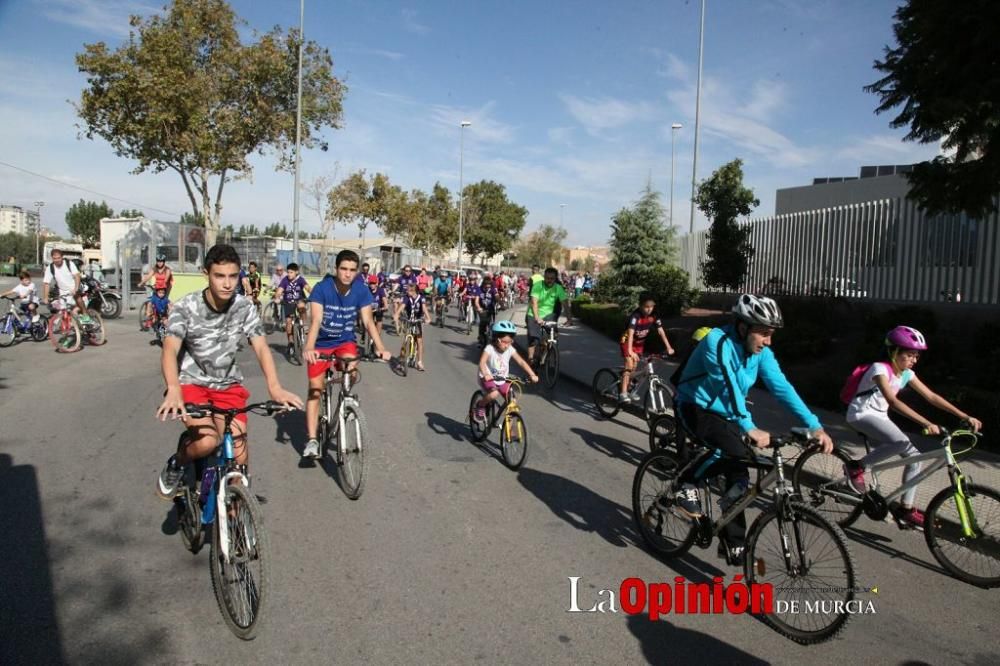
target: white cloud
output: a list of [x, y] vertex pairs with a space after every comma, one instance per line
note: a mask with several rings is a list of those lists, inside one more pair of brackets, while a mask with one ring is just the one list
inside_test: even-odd
[[599, 98], [581, 98], [567, 94], [558, 95], [566, 106], [570, 114], [592, 135], [598, 135], [605, 130], [617, 128], [633, 122], [652, 119], [655, 114], [655, 108], [653, 104], [644, 101], [630, 102], [609, 97]]
[[131, 15], [146, 15], [159, 12], [161, 7], [146, 4], [138, 0], [36, 0], [42, 14], [51, 20], [85, 29], [98, 34], [110, 34], [122, 37], [128, 36], [130, 30], [129, 19]]
[[399, 52], [383, 49], [360, 47], [342, 47], [341, 51], [363, 55], [369, 55], [388, 59], [393, 61], [397, 61], [403, 59], [405, 55]]
[[515, 128], [492, 117], [492, 113], [495, 103], [491, 101], [478, 109], [464, 109], [443, 105], [432, 105], [431, 110], [431, 122], [440, 129], [450, 133], [459, 131], [461, 122], [468, 121], [472, 123], [470, 127], [466, 128], [466, 142], [472, 141], [486, 143], [510, 143], [514, 138]]
[[547, 130], [547, 134], [550, 142], [554, 143], [567, 144], [571, 143], [571, 139], [575, 128], [569, 127], [554, 127]]
[[422, 35], [430, 32], [430, 27], [420, 22], [417, 17], [419, 13], [415, 10], [409, 9], [403, 9], [402, 12], [403, 23], [406, 30], [413, 33]]
[[902, 141], [901, 135], [887, 134], [880, 134], [851, 139], [835, 153], [837, 159], [848, 160], [858, 164], [912, 163], [930, 159], [939, 154], [939, 144], [923, 144]]

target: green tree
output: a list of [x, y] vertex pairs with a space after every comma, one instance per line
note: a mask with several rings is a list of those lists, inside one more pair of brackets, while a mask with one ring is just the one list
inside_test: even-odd
[[464, 235], [463, 240], [466, 252], [473, 257], [480, 256], [484, 259], [508, 251], [517, 239], [526, 222], [527, 209], [508, 200], [504, 186], [492, 181], [483, 180], [477, 183], [466, 186], [464, 197]]
[[5, 262], [11, 256], [15, 257], [18, 264], [33, 264], [36, 259], [36, 247], [34, 234], [19, 234], [15, 232], [8, 232], [0, 235], [0, 263]]
[[934, 0], [907, 0], [896, 12], [893, 28], [897, 44], [895, 48], [885, 47], [884, 59], [875, 61], [874, 68], [886, 75], [864, 89], [879, 96], [878, 114], [902, 107], [890, 124], [894, 128], [909, 127], [905, 140], [929, 143], [944, 139], [943, 148], [954, 151], [953, 156], [940, 156], [931, 161], [917, 164], [908, 176], [911, 186], [909, 196], [930, 213], [966, 211], [970, 216], [979, 217], [996, 210], [993, 199], [1000, 183], [1000, 71], [1000, 42], [996, 38], [996, 26], [1000, 24], [1000, 4], [992, 0], [969, 0], [959, 3], [945, 3]]
[[263, 235], [280, 238], [290, 238], [290, 233], [284, 224], [278, 223], [276, 222], [266, 227], [263, 231]]
[[[108, 140], [116, 154], [137, 161], [135, 172], [174, 170], [180, 176], [195, 215], [204, 215], [208, 245], [214, 244], [220, 224], [224, 184], [235, 178], [249, 178], [253, 170], [248, 157], [254, 153], [275, 152], [279, 169], [291, 167], [296, 125], [296, 73], [301, 38], [296, 30], [283, 31], [277, 27], [244, 45], [240, 33], [243, 23], [224, 0], [173, 0], [163, 15], [133, 16], [128, 41], [112, 52], [104, 42], [85, 45], [75, 62], [88, 81], [76, 109], [83, 123], [82, 136]], [[302, 142], [307, 149], [321, 144], [317, 134], [323, 127], [340, 127], [345, 86], [332, 75], [332, 60], [327, 50], [310, 41], [302, 44]]]
[[81, 199], [78, 203], [71, 206], [65, 214], [65, 220], [67, 227], [72, 235], [79, 238], [81, 243], [87, 248], [99, 247], [100, 235], [100, 219], [107, 217], [114, 217], [113, 209], [104, 202], [98, 203]]
[[738, 290], [745, 279], [754, 250], [750, 243], [750, 227], [737, 222], [738, 216], [748, 216], [759, 203], [752, 190], [743, 185], [742, 160], [736, 159], [719, 168], [698, 186], [695, 201], [698, 207], [711, 222], [708, 238], [707, 259], [702, 263], [703, 279], [707, 286]]
[[204, 218], [202, 214], [183, 213], [180, 218], [179, 223], [183, 225], [203, 227], [205, 226]]
[[144, 212], [138, 209], [126, 209], [119, 212], [118, 215], [119, 218], [136, 218], [145, 217]]
[[554, 261], [558, 260], [560, 254], [563, 248], [563, 242], [567, 236], [567, 232], [563, 229], [557, 228], [550, 225], [543, 225], [513, 246], [517, 257], [517, 263], [522, 266], [538, 265], [544, 267], [552, 266]]

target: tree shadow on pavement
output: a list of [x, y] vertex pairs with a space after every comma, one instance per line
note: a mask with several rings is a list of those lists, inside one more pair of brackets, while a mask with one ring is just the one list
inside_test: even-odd
[[635, 466], [639, 464], [648, 452], [644, 449], [627, 443], [618, 439], [580, 428], [573, 427], [569, 430], [578, 436], [591, 448], [610, 457], [619, 459]]
[[441, 340], [440, 344], [457, 349], [462, 351], [464, 359], [478, 364], [481, 353], [474, 337], [468, 342], [457, 342], [445, 340]]
[[[887, 537], [860, 529], [852, 526], [843, 530], [852, 541], [862, 544], [874, 550], [885, 554], [892, 558], [901, 560], [949, 578], [950, 574], [943, 569], [891, 546], [891, 542]], [[920, 538], [915, 532], [912, 538]]]
[[725, 642], [714, 635], [690, 629], [684, 629], [666, 621], [651, 621], [647, 615], [628, 615], [626, 622], [629, 630], [639, 642], [645, 658], [649, 663], [711, 663], [753, 665], [762, 665], [770, 663]]

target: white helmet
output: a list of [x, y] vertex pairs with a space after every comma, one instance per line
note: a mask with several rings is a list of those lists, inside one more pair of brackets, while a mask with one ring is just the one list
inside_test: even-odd
[[769, 297], [744, 294], [739, 297], [737, 302], [732, 309], [733, 314], [739, 319], [747, 324], [778, 328], [783, 327], [783, 317], [775, 301]]

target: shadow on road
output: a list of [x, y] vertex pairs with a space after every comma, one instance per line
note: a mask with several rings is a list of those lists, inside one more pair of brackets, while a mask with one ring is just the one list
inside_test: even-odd
[[456, 420], [452, 418], [439, 413], [431, 412], [425, 412], [428, 427], [435, 433], [441, 435], [449, 435], [454, 441], [470, 441], [469, 434], [469, 428], [467, 424]]
[[455, 342], [441, 339], [440, 344], [457, 349], [461, 350], [464, 359], [472, 362], [478, 364], [481, 353], [475, 338], [470, 338], [468, 342]]
[[637, 446], [632, 445], [618, 439], [580, 428], [573, 428], [569, 430], [578, 436], [591, 448], [610, 457], [616, 458], [636, 466], [640, 463], [648, 451]]
[[0, 663], [65, 663], [56, 612], [50, 560], [44, 530], [39, 488], [35, 467], [27, 465], [14, 466], [10, 455], [0, 454], [0, 507], [0, 529], [4, 535], [0, 545], [0, 624], [4, 636], [0, 643]]
[[689, 629], [683, 629], [663, 620], [654, 622], [644, 615], [629, 615], [626, 622], [629, 630], [639, 642], [646, 660], [650, 663], [682, 663], [688, 661], [695, 663], [716, 663], [750, 665], [761, 665], [769, 663], [710, 634]]

